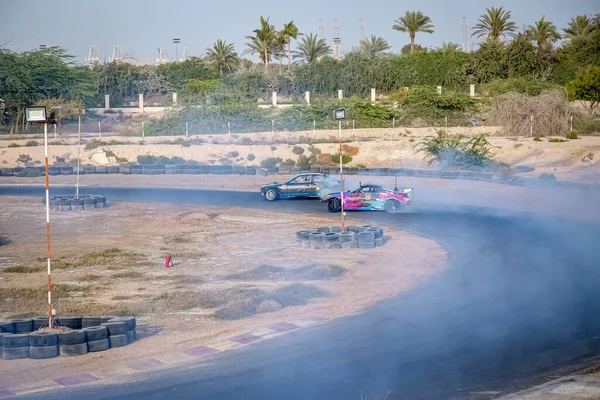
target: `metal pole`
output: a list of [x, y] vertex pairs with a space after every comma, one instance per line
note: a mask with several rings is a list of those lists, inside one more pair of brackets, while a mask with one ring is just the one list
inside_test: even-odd
[[98, 123], [98, 127], [100, 140], [102, 137], [101, 127], [101, 123], [99, 120]]
[[274, 120], [272, 120], [272, 132], [274, 135]]
[[142, 133], [142, 137], [144, 141], [145, 138], [144, 123], [144, 121], [142, 121], [141, 125]]
[[189, 138], [189, 128], [188, 121], [186, 121], [185, 125], [186, 129], [186, 133], [185, 133], [187, 138]]
[[353, 118], [352, 123], [352, 133], [354, 139], [355, 133], [355, 121]]
[[533, 115], [531, 115], [530, 118], [530, 136], [533, 137]]
[[448, 118], [449, 117], [445, 116], [445, 128], [447, 131], [448, 127]]
[[343, 179], [343, 175], [342, 152], [342, 124], [340, 119], [339, 121], [339, 142], [340, 164], [340, 195], [341, 201], [340, 199], [341, 205], [341, 232], [345, 232], [344, 209], [344, 202]]
[[315, 140], [316, 136], [316, 120], [313, 120], [313, 137]]
[[392, 134], [392, 141], [394, 140], [395, 134], [395, 117], [393, 117], [393, 121]]
[[226, 123], [228, 124], [228, 133], [230, 139], [231, 137], [231, 135], [230, 122]]
[[57, 139], [57, 129], [56, 124], [52, 125], [54, 126], [54, 138], [56, 142]]
[[51, 330], [53, 326], [52, 309], [51, 284], [51, 269], [50, 224], [50, 216], [49, 209], [50, 211], [49, 194], [49, 174], [48, 151], [48, 140], [47, 123], [44, 123], [45, 170], [46, 174], [45, 178], [46, 198], [46, 225], [47, 247], [47, 280], [48, 302], [48, 307], [47, 311], [48, 315], [48, 325]]
[[77, 165], [76, 186], [76, 194], [75, 198], [79, 200], [79, 185], [80, 165], [80, 149], [81, 129], [81, 115], [79, 115], [78, 120], [78, 150]]
[[571, 115], [570, 118], [570, 130], [572, 133], [573, 129], [573, 115]]

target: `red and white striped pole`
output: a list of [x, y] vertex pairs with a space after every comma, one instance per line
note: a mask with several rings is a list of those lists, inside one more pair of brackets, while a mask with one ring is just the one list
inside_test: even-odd
[[45, 155], [45, 169], [46, 175], [45, 174], [46, 195], [46, 223], [47, 245], [47, 267], [48, 277], [47, 281], [48, 297], [48, 325], [51, 330], [53, 327], [52, 303], [51, 290], [51, 258], [50, 235], [50, 220], [49, 185], [49, 173], [48, 150], [48, 140], [47, 123], [44, 123]]
[[342, 131], [341, 120], [339, 120], [339, 152], [340, 158], [339, 156], [340, 168], [340, 189], [341, 207], [340, 212], [341, 210], [341, 231], [345, 233], [344, 205], [344, 201], [345, 201], [344, 197], [343, 184], [343, 156], [342, 135]]

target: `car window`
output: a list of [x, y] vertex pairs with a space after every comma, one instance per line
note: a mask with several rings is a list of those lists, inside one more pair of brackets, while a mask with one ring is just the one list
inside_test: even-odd
[[319, 175], [314, 175], [313, 177], [313, 181], [317, 183], [323, 181], [323, 177]]
[[303, 183], [304, 180], [303, 177], [297, 177], [293, 179], [288, 182], [290, 184], [298, 184]]

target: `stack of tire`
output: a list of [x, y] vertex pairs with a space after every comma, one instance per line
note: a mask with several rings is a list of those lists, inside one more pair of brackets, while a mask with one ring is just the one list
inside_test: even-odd
[[56, 319], [56, 325], [70, 329], [60, 332], [33, 332], [47, 325], [47, 318], [41, 317], [30, 319], [17, 319], [4, 322], [0, 322], [0, 342], [2, 346], [2, 359], [7, 360], [24, 358], [41, 359], [53, 358], [59, 356], [72, 356], [83, 355], [89, 352], [97, 352], [128, 345], [136, 339], [136, 321], [134, 317], [65, 317]]
[[305, 230], [296, 232], [296, 241], [298, 246], [303, 248], [320, 249], [335, 249], [358, 248], [373, 248], [383, 245], [383, 228], [375, 226], [348, 226], [343, 233], [340, 227], [321, 227], [311, 231]]

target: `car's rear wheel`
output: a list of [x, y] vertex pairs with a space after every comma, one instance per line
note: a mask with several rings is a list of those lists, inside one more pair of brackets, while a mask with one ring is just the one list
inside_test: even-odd
[[265, 198], [269, 201], [274, 201], [278, 199], [279, 197], [279, 192], [275, 189], [267, 189], [265, 193]]
[[385, 211], [390, 212], [398, 212], [400, 209], [401, 205], [399, 201], [394, 199], [389, 199], [385, 204]]
[[328, 210], [330, 213], [334, 213], [342, 211], [341, 210], [341, 204], [339, 199], [330, 199], [328, 202]]

